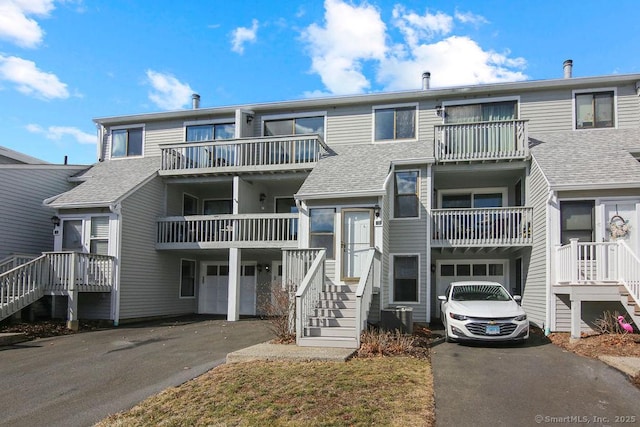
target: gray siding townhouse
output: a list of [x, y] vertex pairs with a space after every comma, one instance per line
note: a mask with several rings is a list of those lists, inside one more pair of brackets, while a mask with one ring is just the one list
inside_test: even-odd
[[50, 272], [72, 265], [67, 275], [55, 274], [46, 282], [68, 296], [68, 318], [104, 318], [119, 322], [140, 318], [195, 313], [223, 314], [231, 321], [261, 313], [260, 301], [269, 297], [272, 284], [291, 285], [296, 292], [296, 328], [298, 344], [357, 347], [361, 330], [387, 313], [411, 309], [413, 321], [430, 322], [441, 316], [437, 298], [453, 280], [496, 280], [521, 297], [531, 323], [550, 331], [571, 331], [574, 336], [590, 328], [603, 310], [627, 311], [637, 321], [640, 275], [640, 162], [640, 74], [571, 78], [570, 68], [563, 79], [432, 89], [425, 74], [421, 90], [199, 109], [197, 94], [190, 110], [100, 118], [95, 121], [99, 128], [99, 163], [76, 178], [80, 185], [66, 192], [52, 193], [45, 202], [61, 220], [55, 231], [55, 257], [47, 260]]

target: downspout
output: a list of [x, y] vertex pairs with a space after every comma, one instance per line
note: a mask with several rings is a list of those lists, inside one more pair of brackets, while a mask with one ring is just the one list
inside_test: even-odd
[[120, 279], [121, 275], [120, 273], [121, 269], [120, 269], [122, 233], [122, 217], [121, 212], [122, 206], [120, 202], [109, 206], [110, 211], [116, 215], [116, 219], [115, 223], [117, 224], [115, 248], [114, 275], [114, 279], [112, 295], [112, 309], [113, 325], [117, 327], [119, 325], [120, 309]]
[[426, 173], [427, 181], [427, 198], [426, 202], [427, 206], [426, 242], [426, 254], [427, 260], [426, 283], [427, 287], [426, 304], [427, 322], [431, 322], [431, 307], [432, 291], [433, 289], [431, 280], [432, 278], [431, 266], [432, 262], [431, 246], [432, 226], [431, 214], [432, 204], [432, 197], [433, 193], [432, 189], [433, 185], [432, 164], [430, 162], [427, 166], [427, 175]]
[[551, 243], [551, 227], [552, 223], [551, 218], [551, 205], [554, 203], [555, 195], [554, 191], [549, 190], [548, 196], [545, 203], [545, 216], [546, 248], [547, 255], [546, 258], [546, 269], [548, 273], [546, 276], [546, 287], [545, 291], [546, 299], [545, 322], [544, 329], [545, 336], [548, 336], [551, 332], [550, 327], [552, 319], [551, 282], [552, 275], [555, 271], [552, 271], [554, 257], [553, 250], [553, 246]]

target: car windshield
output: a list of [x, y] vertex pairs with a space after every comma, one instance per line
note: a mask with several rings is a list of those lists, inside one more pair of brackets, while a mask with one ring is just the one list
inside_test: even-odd
[[452, 290], [451, 299], [455, 301], [483, 301], [487, 300], [500, 301], [506, 301], [510, 300], [510, 297], [506, 290], [501, 286], [492, 284], [470, 284], [464, 285], [454, 286]]

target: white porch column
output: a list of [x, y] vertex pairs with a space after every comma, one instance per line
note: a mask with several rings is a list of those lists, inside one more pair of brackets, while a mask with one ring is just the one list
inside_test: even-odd
[[77, 255], [74, 251], [70, 256], [69, 276], [68, 297], [67, 328], [77, 332], [79, 326], [78, 317], [78, 292], [76, 284], [77, 268]]
[[571, 332], [570, 339], [575, 340], [580, 339], [581, 327], [581, 300], [576, 298], [571, 300]]
[[241, 248], [231, 248], [229, 251], [229, 267], [228, 300], [227, 321], [235, 321], [239, 320], [240, 296], [241, 264]]

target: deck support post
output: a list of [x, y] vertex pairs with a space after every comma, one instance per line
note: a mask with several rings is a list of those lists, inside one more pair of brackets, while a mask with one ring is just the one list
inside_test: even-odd
[[239, 320], [240, 296], [241, 266], [241, 248], [231, 248], [229, 251], [229, 267], [228, 300], [227, 321], [235, 321]]
[[79, 327], [78, 314], [78, 290], [76, 285], [77, 267], [77, 262], [78, 260], [77, 255], [74, 251], [70, 256], [68, 293], [68, 305], [67, 324], [67, 328], [74, 331], [77, 331]]
[[571, 299], [571, 329], [570, 340], [579, 340], [581, 335], [581, 300], [577, 298], [575, 299]]
[[578, 267], [580, 264], [578, 258], [578, 238], [571, 238], [570, 241], [571, 267], [570, 268], [570, 280], [572, 284], [578, 284]]

